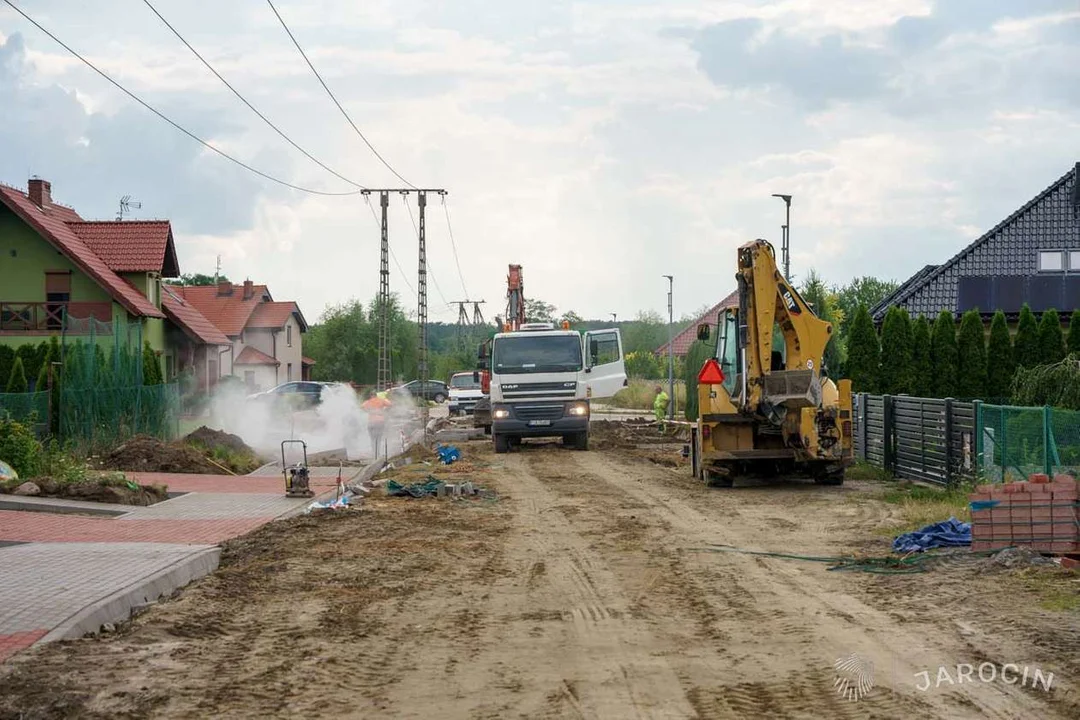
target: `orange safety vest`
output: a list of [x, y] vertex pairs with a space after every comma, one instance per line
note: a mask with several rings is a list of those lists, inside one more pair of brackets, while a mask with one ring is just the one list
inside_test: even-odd
[[387, 399], [377, 397], [373, 397], [362, 403], [361, 408], [367, 412], [369, 416], [369, 421], [373, 423], [381, 423], [385, 421], [384, 411], [392, 405]]

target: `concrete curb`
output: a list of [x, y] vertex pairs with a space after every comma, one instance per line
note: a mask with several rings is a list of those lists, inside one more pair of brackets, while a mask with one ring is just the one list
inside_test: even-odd
[[85, 607], [53, 629], [35, 644], [41, 644], [66, 639], [76, 639], [98, 631], [106, 623], [117, 623], [130, 620], [133, 609], [152, 603], [195, 580], [212, 572], [219, 566], [221, 547], [213, 547], [196, 551], [161, 570], [138, 580], [124, 588]]
[[123, 505], [66, 499], [33, 497], [25, 497], [9, 495], [2, 495], [0, 499], [0, 510], [8, 510], [32, 512], [43, 512], [61, 514], [82, 514], [98, 516], [117, 517], [130, 513], [142, 506]]
[[355, 492], [355, 487], [373, 484], [373, 480], [387, 464], [405, 455], [416, 445], [423, 442], [424, 430], [416, 430], [407, 441], [402, 451], [387, 458], [379, 458], [363, 468], [361, 472], [345, 485], [348, 491]]

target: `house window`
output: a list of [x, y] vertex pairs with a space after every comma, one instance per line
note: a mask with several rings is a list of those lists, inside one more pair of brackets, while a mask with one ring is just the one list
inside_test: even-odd
[[287, 366], [287, 381], [291, 381], [293, 379], [292, 376], [292, 363], [288, 363]]
[[71, 274], [68, 270], [59, 272], [45, 272], [46, 307], [46, 327], [50, 330], [58, 330], [62, 328], [65, 303], [70, 302], [71, 282]]
[[1080, 250], [1069, 250], [1069, 269], [1074, 272], [1080, 272]]
[[1056, 250], [1054, 251], [1040, 251], [1038, 258], [1038, 270], [1041, 272], [1059, 272], [1064, 270], [1064, 252]]
[[292, 326], [287, 324], [287, 331], [286, 329], [287, 339], [287, 346], [292, 347]]

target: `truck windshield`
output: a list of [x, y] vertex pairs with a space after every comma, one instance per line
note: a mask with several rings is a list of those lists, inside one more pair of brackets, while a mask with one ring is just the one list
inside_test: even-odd
[[520, 335], [495, 339], [493, 353], [493, 371], [503, 373], [575, 372], [582, 368], [581, 337], [574, 335]]
[[480, 383], [474, 381], [472, 373], [469, 374], [455, 375], [451, 377], [450, 387], [460, 389], [471, 389], [480, 387]]

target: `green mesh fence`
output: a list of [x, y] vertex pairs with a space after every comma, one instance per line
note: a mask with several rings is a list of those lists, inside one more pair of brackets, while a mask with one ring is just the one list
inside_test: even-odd
[[144, 361], [141, 323], [119, 321], [104, 323], [92, 320], [66, 321], [62, 344], [62, 363], [58, 429], [60, 436], [87, 451], [106, 450], [138, 433], [170, 439], [177, 434], [180, 409], [180, 392], [175, 384], [144, 385]]
[[1080, 412], [1043, 407], [1022, 407], [982, 404], [979, 413], [979, 444], [980, 466], [985, 477], [992, 482], [1004, 482], [1025, 480], [1033, 473], [1077, 473], [1080, 469]]
[[0, 417], [8, 417], [21, 423], [33, 425], [35, 430], [40, 435], [47, 431], [49, 407], [49, 392], [45, 392], [9, 393], [0, 393]]

